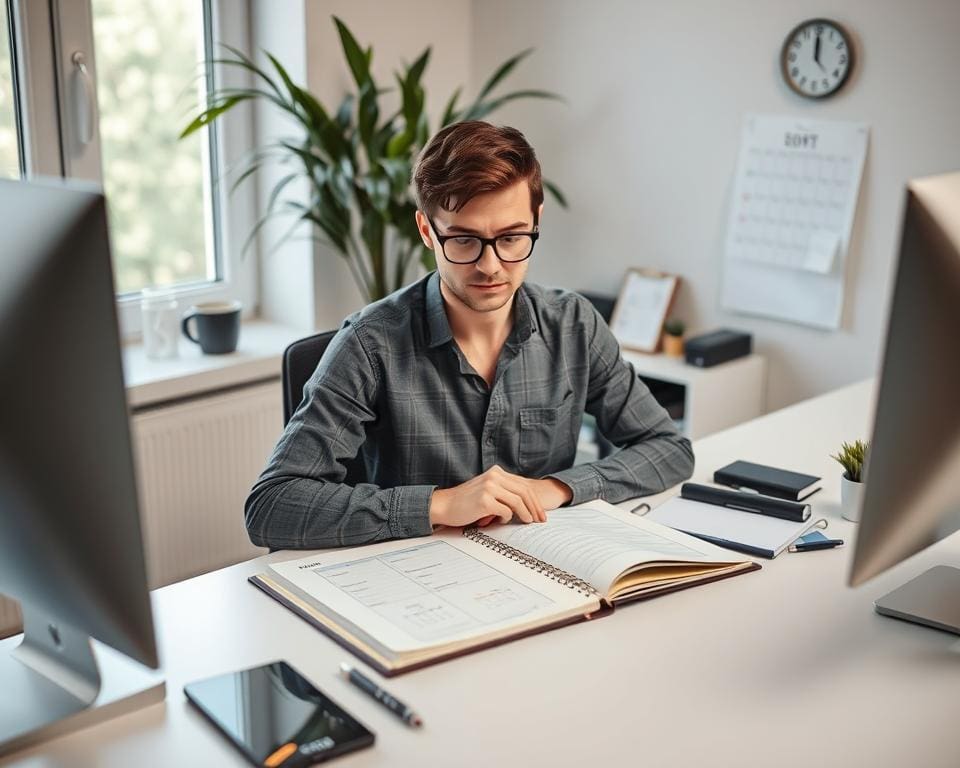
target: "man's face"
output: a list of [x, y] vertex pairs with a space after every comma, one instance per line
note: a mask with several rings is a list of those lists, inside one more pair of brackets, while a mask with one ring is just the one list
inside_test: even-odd
[[[455, 264], [447, 261], [425, 215], [418, 210], [417, 220], [421, 235], [426, 245], [434, 250], [438, 270], [447, 300], [458, 302], [474, 312], [490, 312], [500, 309], [510, 302], [523, 281], [528, 268], [529, 260], [511, 263], [500, 261], [491, 247], [485, 247], [479, 260], [471, 264]], [[492, 237], [511, 232], [528, 232], [533, 230], [534, 224], [529, 187], [526, 180], [521, 180], [507, 188], [473, 197], [458, 213], [441, 209], [431, 218], [439, 235], [465, 234]]]

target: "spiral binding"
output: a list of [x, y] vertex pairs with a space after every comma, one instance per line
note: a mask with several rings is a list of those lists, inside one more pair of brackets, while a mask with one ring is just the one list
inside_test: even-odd
[[463, 529], [463, 536], [517, 562], [526, 567], [536, 571], [555, 581], [561, 585], [577, 591], [584, 595], [602, 598], [599, 592], [587, 582], [571, 574], [548, 563], [512, 547], [487, 535], [474, 526]]

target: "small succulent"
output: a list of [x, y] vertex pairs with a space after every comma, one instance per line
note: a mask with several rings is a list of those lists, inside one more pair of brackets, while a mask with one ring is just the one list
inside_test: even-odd
[[844, 467], [847, 478], [854, 482], [862, 482], [862, 472], [868, 448], [868, 443], [858, 439], [851, 444], [843, 443], [838, 454], [830, 456]]
[[685, 325], [683, 321], [678, 319], [670, 319], [664, 323], [664, 333], [671, 336], [682, 337], [685, 331]]

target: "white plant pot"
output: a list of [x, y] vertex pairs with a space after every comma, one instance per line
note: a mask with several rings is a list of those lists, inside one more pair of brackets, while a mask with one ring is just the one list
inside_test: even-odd
[[848, 479], [846, 472], [844, 472], [841, 478], [841, 513], [843, 518], [850, 521], [855, 522], [859, 522], [863, 498], [863, 490], [864, 486], [862, 482], [855, 482]]

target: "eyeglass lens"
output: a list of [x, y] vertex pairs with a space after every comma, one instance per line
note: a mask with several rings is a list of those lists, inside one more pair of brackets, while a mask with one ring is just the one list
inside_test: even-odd
[[[495, 249], [500, 259], [504, 261], [521, 261], [528, 257], [533, 247], [533, 239], [527, 234], [508, 234], [496, 238]], [[449, 238], [444, 245], [444, 252], [447, 258], [455, 262], [471, 262], [477, 260], [481, 253], [482, 243], [480, 239], [470, 236]]]

